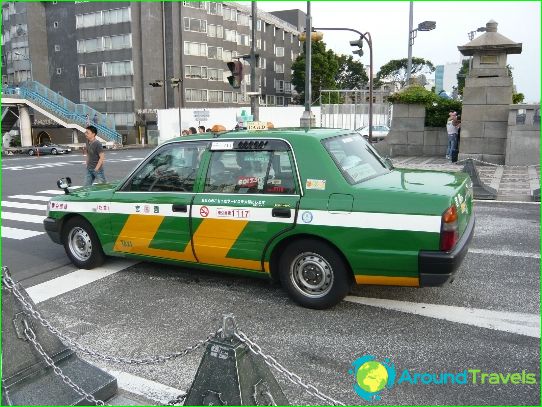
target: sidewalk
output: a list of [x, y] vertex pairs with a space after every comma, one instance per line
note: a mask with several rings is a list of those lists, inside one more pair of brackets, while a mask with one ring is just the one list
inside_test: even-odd
[[[497, 191], [497, 200], [532, 202], [535, 191], [540, 188], [540, 166], [509, 166], [483, 165], [482, 163], [475, 161], [475, 165], [481, 180], [485, 185], [494, 189]], [[404, 157], [400, 156], [392, 159], [394, 165], [398, 168], [404, 168], [423, 169], [454, 172], [463, 170], [464, 162], [452, 163], [441, 157]]]

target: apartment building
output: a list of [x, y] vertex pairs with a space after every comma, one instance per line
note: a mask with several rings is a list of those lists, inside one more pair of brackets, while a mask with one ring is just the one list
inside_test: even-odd
[[[2, 2], [2, 33], [3, 83], [14, 84], [31, 79], [38, 81], [76, 103], [84, 103], [114, 118], [120, 134], [135, 137], [135, 124], [151, 126], [156, 119], [153, 109], [176, 108], [202, 108], [247, 106], [251, 103], [245, 92], [250, 90], [250, 65], [242, 56], [250, 54], [252, 21], [250, 3], [218, 2], [92, 2], [88, 1], [62, 2]], [[303, 13], [298, 10], [278, 12], [283, 18], [258, 10], [256, 45], [259, 56], [257, 73], [262, 105], [283, 106], [290, 104], [292, 99], [291, 64], [300, 53], [301, 45], [298, 39]], [[244, 62], [244, 79], [241, 89], [233, 89], [226, 80], [230, 73], [225, 63], [238, 58]], [[182, 79], [178, 88], [170, 86], [172, 78]], [[162, 80], [165, 86], [153, 87], [149, 84]]]

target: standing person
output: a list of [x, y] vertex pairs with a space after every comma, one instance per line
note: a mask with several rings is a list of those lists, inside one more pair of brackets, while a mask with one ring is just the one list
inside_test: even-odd
[[450, 110], [446, 126], [448, 137], [448, 142], [446, 155], [446, 159], [451, 159], [452, 153], [457, 147], [457, 119], [456, 112]]
[[206, 129], [205, 130], [205, 126], [201, 125], [199, 126], [198, 127], [198, 133], [205, 133]]
[[99, 118], [98, 120], [98, 115], [96, 112], [93, 117], [93, 122], [94, 124], [98, 124]]
[[191, 134], [197, 134], [197, 131], [195, 127], [189, 127], [190, 133]]
[[98, 183], [106, 183], [103, 165], [104, 164], [105, 156], [101, 142], [96, 138], [97, 130], [95, 126], [90, 125], [86, 129], [85, 134], [87, 141], [86, 152], [87, 150], [86, 160], [87, 170], [85, 186], [90, 186], [96, 179]]

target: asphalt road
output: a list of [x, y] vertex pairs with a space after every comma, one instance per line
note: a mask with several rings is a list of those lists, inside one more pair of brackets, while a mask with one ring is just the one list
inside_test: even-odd
[[[69, 331], [86, 347], [110, 355], [136, 357], [168, 354], [194, 344], [221, 326], [222, 313], [233, 313], [241, 330], [285, 366], [325, 393], [347, 404], [404, 405], [459, 404], [492, 405], [540, 405], [540, 205], [478, 202], [474, 210], [477, 216], [476, 233], [458, 276], [452, 285], [439, 288], [358, 287], [338, 306], [326, 311], [307, 310], [293, 304], [281, 288], [266, 281], [147, 263], [139, 263], [79, 288], [72, 289], [60, 295], [49, 293], [52, 298], [39, 302], [38, 307], [62, 330]], [[384, 391], [381, 400], [367, 402], [354, 393], [352, 386], [355, 379], [348, 373], [354, 360], [368, 353], [380, 361], [387, 359], [394, 364], [399, 379], [407, 369], [412, 376], [416, 373], [459, 373], [467, 369], [478, 369], [484, 373], [535, 373], [537, 384], [439, 384], [412, 384], [404, 382]], [[62, 247], [49, 242], [46, 234], [22, 240], [2, 239], [3, 262], [27, 288], [75, 270], [67, 261]], [[40, 202], [12, 197], [16, 195], [39, 195], [38, 191], [54, 189], [58, 176], [73, 175], [74, 184], [82, 183], [83, 165], [14, 170], [14, 166], [29, 166], [39, 162], [56, 163], [72, 156], [37, 159], [3, 160], [3, 212], [38, 213], [4, 206], [4, 201], [34, 203]], [[189, 389], [203, 352], [197, 351], [181, 359], [150, 366], [119, 365], [92, 360], [110, 370], [121, 371], [181, 390]], [[109, 154], [106, 174], [109, 178], [120, 177], [136, 164], [135, 159], [147, 152], [129, 150]], [[323, 404], [280, 375], [275, 374], [291, 404]], [[3, 219], [2, 226], [19, 227], [13, 221]], [[110, 162], [115, 158], [127, 159], [131, 156], [135, 161]], [[111, 260], [104, 266], [113, 268], [119, 262]]]

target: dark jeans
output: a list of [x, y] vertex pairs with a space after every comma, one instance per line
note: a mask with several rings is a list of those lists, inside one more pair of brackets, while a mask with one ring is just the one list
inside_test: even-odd
[[85, 186], [91, 186], [95, 180], [98, 183], [106, 183], [106, 181], [103, 168], [100, 168], [97, 172], [96, 170], [87, 168], [87, 172], [86, 177]]

